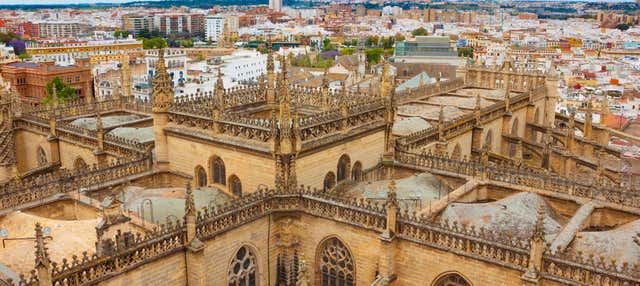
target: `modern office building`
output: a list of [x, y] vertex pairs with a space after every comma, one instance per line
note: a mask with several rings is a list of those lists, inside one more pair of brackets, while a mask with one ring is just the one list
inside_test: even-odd
[[411, 61], [424, 62], [457, 64], [459, 60], [455, 46], [450, 41], [449, 37], [425, 36], [418, 36], [414, 39], [405, 41], [397, 42], [395, 49], [395, 55], [396, 61]]
[[145, 14], [124, 14], [122, 17], [122, 30], [128, 31], [132, 31], [135, 35], [139, 34], [141, 30], [151, 31], [153, 28], [153, 16]]

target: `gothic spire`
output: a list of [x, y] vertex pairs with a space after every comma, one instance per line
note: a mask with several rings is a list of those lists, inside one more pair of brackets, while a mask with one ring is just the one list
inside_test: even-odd
[[534, 229], [533, 236], [532, 234], [532, 239], [537, 240], [544, 241], [544, 205], [541, 204], [538, 208], [537, 213], [536, 223]]
[[222, 71], [220, 67], [218, 67], [218, 71], [215, 89], [215, 97], [214, 102], [215, 102], [214, 106], [220, 110], [224, 110], [224, 88], [223, 75]]
[[271, 40], [270, 38], [268, 42], [267, 40], [267, 48], [268, 52], [267, 59], [267, 72], [273, 72], [275, 67], [274, 65], [273, 50]]
[[173, 97], [174, 93], [171, 81], [171, 77], [167, 71], [164, 60], [164, 49], [158, 49], [158, 61], [156, 67], [156, 72], [154, 76], [153, 85], [153, 91], [152, 95], [153, 105], [153, 112], [167, 112], [173, 101]]
[[122, 90], [121, 95], [123, 98], [127, 98], [131, 96], [131, 70], [129, 64], [129, 55], [125, 51], [122, 63], [121, 72], [121, 88]]
[[35, 228], [35, 262], [36, 268], [40, 266], [49, 267], [50, 263], [49, 254], [48, 256], [47, 248], [45, 245], [43, 232], [40, 223], [36, 223]]
[[281, 76], [279, 80], [279, 85], [280, 93], [279, 97], [280, 101], [280, 116], [281, 124], [285, 124], [289, 125], [289, 120], [291, 117], [291, 100], [290, 95], [288, 89], [288, 79], [286, 61], [285, 56], [281, 56], [281, 65], [282, 71]]

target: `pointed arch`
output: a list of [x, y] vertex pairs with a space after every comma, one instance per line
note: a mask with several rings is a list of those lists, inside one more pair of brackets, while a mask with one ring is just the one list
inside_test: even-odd
[[353, 166], [352, 169], [351, 174], [351, 178], [352, 180], [357, 182], [362, 180], [362, 164], [360, 161], [356, 161]]
[[518, 136], [518, 130], [519, 126], [518, 125], [519, 121], [517, 117], [516, 116], [512, 122], [511, 131], [511, 133], [510, 134], [514, 136]]
[[209, 160], [210, 169], [211, 175], [211, 181], [215, 184], [226, 185], [227, 178], [226, 175], [226, 169], [224, 161], [219, 157], [214, 155]]
[[337, 182], [339, 182], [349, 178], [350, 171], [351, 167], [351, 161], [349, 156], [345, 154], [343, 154], [340, 158], [338, 162], [337, 169]]
[[323, 184], [323, 190], [326, 191], [327, 191], [333, 188], [336, 184], [336, 178], [334, 173], [330, 171], [325, 176]]
[[467, 279], [461, 274], [457, 272], [446, 272], [441, 274], [436, 278], [432, 284], [432, 286], [472, 286], [468, 279]]
[[39, 146], [37, 150], [37, 164], [39, 167], [46, 166], [48, 163], [49, 162], [48, 157], [43, 147]]
[[326, 238], [320, 243], [316, 253], [317, 268], [317, 285], [324, 286], [337, 285], [352, 286], [356, 285], [356, 265], [350, 250], [343, 241], [334, 236]]
[[228, 182], [229, 190], [232, 193], [237, 196], [240, 197], [242, 196], [242, 185], [241, 181], [238, 176], [234, 175], [229, 176]]
[[247, 245], [244, 245], [239, 248], [231, 259], [228, 272], [228, 286], [258, 286], [258, 262], [257, 257], [253, 248]]
[[202, 166], [198, 165], [195, 169], [195, 173], [196, 185], [198, 187], [203, 187], [207, 186], [207, 175], [206, 171]]

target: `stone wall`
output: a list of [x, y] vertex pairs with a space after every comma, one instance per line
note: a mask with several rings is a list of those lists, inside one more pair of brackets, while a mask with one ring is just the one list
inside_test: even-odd
[[343, 155], [348, 155], [351, 162], [351, 168], [357, 161], [361, 162], [363, 170], [374, 167], [378, 164], [381, 155], [384, 151], [384, 132], [380, 131], [373, 134], [347, 141], [339, 145], [315, 152], [315, 153], [303, 155], [296, 160], [296, 168], [298, 184], [319, 188], [323, 187], [324, 178], [328, 172], [332, 172], [337, 175], [337, 167], [339, 159]]
[[[210, 164], [214, 156], [218, 156], [224, 161], [227, 180], [234, 174], [241, 180], [243, 193], [254, 192], [260, 185], [273, 186], [275, 179], [275, 161], [267, 156], [250, 153], [234, 148], [229, 148], [216, 144], [190, 140], [180, 137], [169, 135], [167, 139], [169, 154], [170, 169], [192, 175], [195, 179], [195, 171], [197, 166], [201, 166], [206, 170], [208, 179], [207, 181], [208, 185], [213, 185], [213, 173]], [[227, 192], [228, 182], [226, 186], [215, 185]]]
[[[206, 247], [204, 250], [204, 260], [208, 262], [205, 266], [205, 285], [228, 285], [228, 276], [230, 264], [237, 251], [243, 246], [248, 246], [254, 253], [257, 259], [258, 285], [269, 285], [266, 280], [271, 276], [271, 286], [275, 281], [276, 273], [275, 275], [277, 253], [275, 240], [268, 235], [273, 235], [274, 224], [269, 222], [270, 218], [267, 216], [243, 225], [229, 232], [222, 233], [214, 238], [206, 241]], [[272, 271], [267, 271], [269, 265]]]
[[37, 151], [38, 147], [42, 147], [46, 154], [48, 160], [51, 160], [51, 153], [46, 136], [26, 131], [18, 131], [16, 134], [16, 160], [19, 173], [22, 173], [38, 167], [37, 156]]
[[178, 252], [138, 267], [100, 283], [98, 285], [111, 286], [123, 286], [146, 285], [152, 285], [156, 286], [163, 285], [187, 285], [186, 278], [186, 266], [184, 252]]

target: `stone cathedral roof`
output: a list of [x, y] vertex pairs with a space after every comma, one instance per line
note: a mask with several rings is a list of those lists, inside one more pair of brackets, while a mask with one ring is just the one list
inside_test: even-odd
[[584, 257], [615, 257], [619, 263], [628, 262], [630, 266], [640, 262], [640, 246], [633, 241], [633, 238], [636, 233], [640, 233], [640, 220], [635, 220], [612, 229], [605, 231], [586, 231], [578, 232], [567, 250], [567, 251], [576, 255], [580, 254]]
[[498, 232], [512, 232], [515, 236], [527, 238], [532, 236], [535, 225], [538, 208], [542, 207], [544, 211], [544, 223], [545, 235], [556, 234], [562, 229], [563, 223], [559, 217], [540, 195], [532, 193], [519, 193], [497, 201], [484, 203], [454, 203], [449, 205], [443, 212], [440, 217], [441, 222], [447, 220], [451, 222], [455, 221], [459, 224], [466, 224], [470, 226], [474, 226], [476, 230], [483, 228], [487, 231]]

